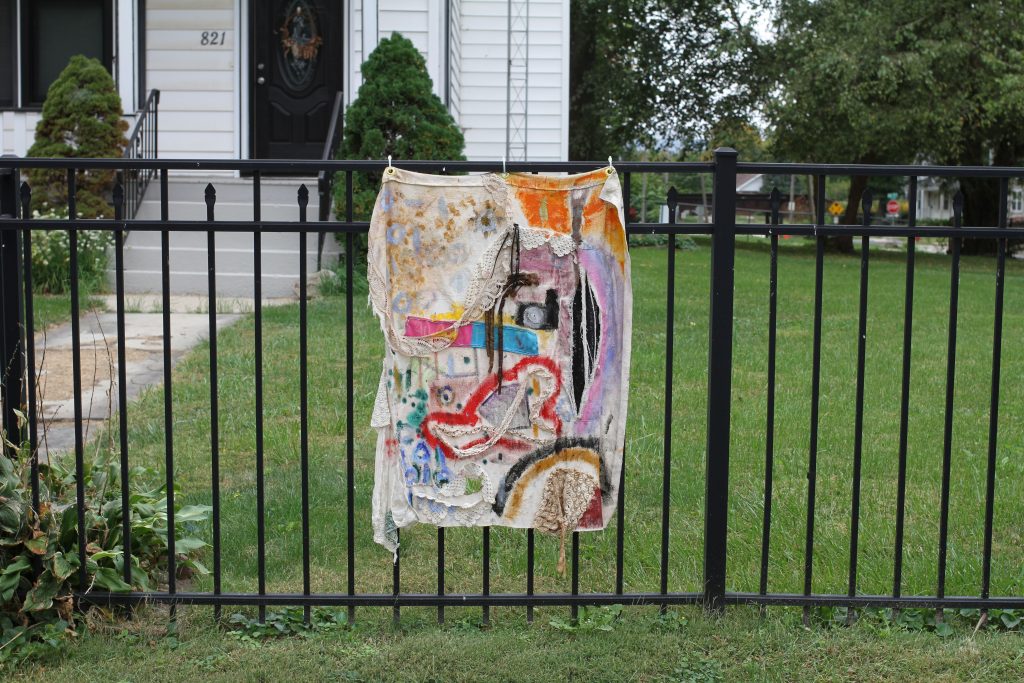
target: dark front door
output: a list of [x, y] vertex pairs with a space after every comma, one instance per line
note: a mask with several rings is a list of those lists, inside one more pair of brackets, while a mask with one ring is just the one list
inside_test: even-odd
[[342, 41], [342, 0], [252, 0], [253, 20], [252, 63], [252, 152], [254, 158], [320, 158], [328, 130], [335, 93], [342, 89], [344, 71]]

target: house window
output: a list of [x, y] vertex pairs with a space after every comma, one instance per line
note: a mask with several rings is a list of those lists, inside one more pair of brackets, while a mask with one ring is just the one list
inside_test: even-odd
[[[79, 54], [99, 59], [110, 71], [112, 62], [112, 0], [22, 0], [21, 15], [22, 74], [23, 78], [22, 106], [37, 106], [41, 105], [51, 84], [65, 67], [72, 56]], [[13, 0], [0, 0], [0, 3], [9, 2]]]
[[6, 64], [6, 67], [0, 66], [0, 107], [9, 107], [15, 104], [16, 73], [13, 65], [17, 64], [16, 53], [16, 39], [15, 28], [16, 24], [15, 5], [15, 0], [0, 0], [0, 64]]
[[1011, 213], [1020, 213], [1024, 212], [1024, 189], [1017, 189], [1013, 191], [1011, 199]]

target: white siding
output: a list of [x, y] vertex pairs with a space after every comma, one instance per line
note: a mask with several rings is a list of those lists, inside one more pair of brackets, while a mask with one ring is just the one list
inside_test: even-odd
[[[364, 4], [375, 9], [378, 38], [389, 37], [394, 30], [409, 38], [425, 56], [436, 93], [444, 100], [445, 75], [449, 80], [449, 109], [465, 133], [467, 158], [487, 160], [500, 159], [506, 150], [508, 0], [351, 0], [349, 11], [349, 104], [355, 99], [361, 80], [360, 65], [365, 57], [362, 35], [364, 23], [362, 13]], [[531, 160], [565, 160], [568, 150], [568, 38], [569, 0], [530, 0], [527, 158]], [[447, 1], [450, 15], [449, 73], [445, 74], [444, 12]]]
[[380, 39], [389, 38], [395, 31], [407, 38], [427, 57], [428, 45], [429, 17], [429, 4], [427, 0], [379, 0], [378, 9], [378, 30]]
[[345, 98], [346, 107], [354, 101], [361, 81], [361, 65], [363, 60], [362, 39], [362, 0], [349, 0], [348, 29], [348, 48], [346, 52], [347, 71], [345, 87], [346, 91]]
[[[236, 59], [235, 0], [148, 0], [146, 15], [146, 88], [160, 90], [158, 147], [160, 156], [166, 158], [194, 157], [213, 158], [234, 158], [238, 156], [236, 123], [238, 119], [236, 90], [238, 86]], [[211, 31], [222, 32], [227, 36], [222, 45], [202, 45], [202, 33]]]
[[[237, 23], [246, 6], [241, 0], [148, 0], [146, 16], [146, 86], [161, 89], [159, 154], [164, 157], [213, 157], [234, 158], [242, 155], [249, 117], [245, 87], [240, 86], [240, 54], [244, 58], [248, 46], [236, 44], [240, 37]], [[507, 0], [348, 0], [346, 99], [351, 104], [361, 83], [360, 67], [365, 55], [363, 40], [364, 18], [379, 39], [398, 31], [414, 43], [427, 60], [436, 93], [443, 99], [446, 79], [449, 87], [449, 109], [465, 133], [467, 158], [497, 160], [506, 152]], [[568, 0], [530, 0], [527, 158], [531, 160], [558, 160], [566, 158], [568, 130]], [[38, 112], [0, 112], [0, 149], [2, 153], [23, 155], [31, 145]], [[202, 31], [224, 31], [227, 37], [224, 45], [201, 46]], [[450, 21], [448, 70], [445, 74], [444, 36], [446, 2]], [[372, 9], [373, 15], [363, 17], [364, 4]], [[129, 22], [125, 19], [117, 24], [122, 31]], [[129, 6], [126, 0], [118, 0], [118, 8]], [[122, 92], [132, 89], [121, 83]]]
[[450, 45], [448, 77], [449, 110], [457, 122], [461, 122], [461, 94], [462, 72], [462, 35], [461, 0], [449, 0], [449, 21]]
[[[443, 99], [444, 80], [443, 75], [443, 4], [445, 0], [376, 0], [376, 2], [364, 2], [369, 7], [376, 6], [377, 40], [388, 38], [396, 32], [409, 39], [425, 58], [435, 91]], [[361, 64], [369, 54], [363, 50], [363, 10], [364, 0], [351, 0], [349, 30], [350, 47], [348, 51], [350, 62], [348, 104], [354, 100], [362, 83]]]
[[[506, 137], [508, 33], [508, 0], [461, 0], [459, 103], [459, 121], [465, 130], [467, 158], [481, 160], [500, 159], [506, 151]], [[567, 154], [568, 86], [568, 54], [567, 45], [569, 6], [568, 0], [530, 0], [528, 71], [527, 140], [527, 158], [533, 161], [565, 159]]]
[[41, 115], [37, 112], [26, 112], [4, 111], [0, 116], [0, 153], [7, 155], [25, 156], [29, 147], [33, 144], [36, 125]]
[[135, 14], [139, 4], [133, 0], [117, 0], [115, 4], [115, 24], [113, 73], [122, 102], [123, 111], [127, 114], [135, 112], [139, 97], [137, 90], [137, 51], [138, 43], [136, 39], [138, 18]]

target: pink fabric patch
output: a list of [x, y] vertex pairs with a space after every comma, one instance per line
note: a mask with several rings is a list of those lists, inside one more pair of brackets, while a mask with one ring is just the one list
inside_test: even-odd
[[[447, 321], [436, 321], [424, 318], [408, 316], [405, 321], [405, 337], [426, 337], [452, 329], [452, 324]], [[462, 346], [467, 347], [471, 345], [473, 332], [472, 325], [465, 325], [458, 330], [453, 346]]]

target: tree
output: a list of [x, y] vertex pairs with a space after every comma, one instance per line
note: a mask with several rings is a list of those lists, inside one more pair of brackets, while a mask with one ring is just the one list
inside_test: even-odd
[[[944, 164], [1016, 164], [1024, 153], [1024, 4], [1019, 0], [970, 2], [966, 0], [782, 0], [776, 16], [777, 39], [766, 65], [775, 78], [766, 105], [776, 155], [790, 160], [844, 163], [907, 163], [921, 161]], [[963, 180], [966, 224], [993, 225], [997, 209], [991, 182]], [[867, 177], [852, 178], [844, 223], [854, 223]]]
[[594, 160], [620, 155], [634, 146], [653, 150], [678, 147], [687, 140], [706, 139], [713, 123], [745, 110], [757, 89], [758, 72], [754, 58], [758, 45], [752, 29], [744, 23], [739, 8], [746, 5], [738, 0], [571, 0], [569, 151], [571, 159]]
[[[120, 99], [111, 76], [100, 61], [76, 54], [49, 88], [37, 126], [35, 142], [28, 151], [28, 157], [116, 158], [122, 156], [127, 143], [124, 134], [129, 125], [124, 121]], [[115, 171], [99, 171], [95, 169], [83, 169], [76, 172], [76, 210], [83, 218], [113, 217], [113, 211], [109, 201], [114, 182]], [[41, 211], [66, 209], [67, 205], [67, 176], [63, 169], [34, 169], [28, 172], [29, 182], [33, 189], [33, 208]]]
[[[937, 3], [938, 14], [932, 16], [935, 38], [944, 41], [944, 61], [949, 72], [949, 83], [945, 90], [952, 134], [931, 152], [941, 164], [1015, 166], [1024, 161], [1024, 4], [1021, 0], [1001, 1], [988, 0], [980, 3], [948, 2]], [[995, 226], [998, 220], [998, 181], [994, 179], [960, 178], [959, 185], [965, 196], [963, 224], [975, 226]], [[967, 239], [963, 244], [964, 253], [995, 253], [996, 240]]]
[[[423, 58], [412, 42], [395, 32], [390, 38], [382, 40], [361, 67], [363, 80], [356, 99], [347, 110], [344, 134], [337, 158], [382, 160], [392, 154], [397, 160], [423, 159], [464, 160], [464, 139], [461, 131], [439, 98], [433, 93], [432, 84]], [[380, 186], [380, 173], [355, 173], [353, 180], [353, 216], [364, 220], [369, 217]], [[345, 184], [338, 181], [335, 185], [335, 210], [338, 215], [345, 215]]]

